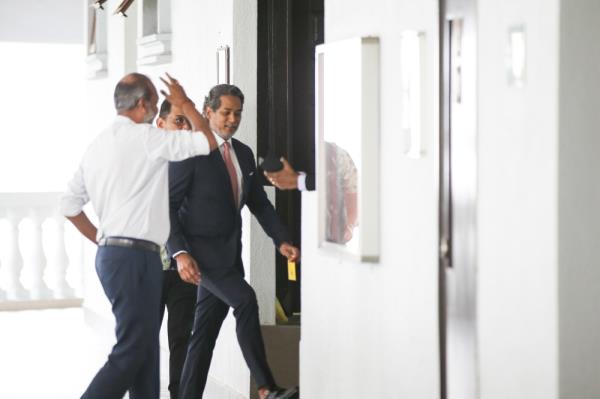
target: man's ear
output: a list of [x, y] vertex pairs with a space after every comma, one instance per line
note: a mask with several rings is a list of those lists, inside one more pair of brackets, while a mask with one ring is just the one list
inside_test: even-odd
[[163, 118], [159, 117], [158, 117], [156, 121], [156, 124], [158, 128], [164, 128], [166, 122]]
[[142, 109], [146, 110], [147, 105], [144, 99], [142, 98], [141, 98], [137, 101], [136, 106], [136, 108]]

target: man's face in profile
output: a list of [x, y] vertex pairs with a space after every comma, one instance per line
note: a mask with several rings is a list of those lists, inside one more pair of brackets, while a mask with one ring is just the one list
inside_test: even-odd
[[237, 130], [241, 121], [242, 115], [242, 105], [239, 97], [231, 95], [224, 95], [220, 97], [220, 106], [216, 111], [207, 106], [206, 113], [211, 129], [216, 132], [219, 136], [225, 140], [227, 140], [233, 136]]
[[191, 126], [188, 120], [183, 114], [182, 110], [178, 107], [172, 105], [170, 112], [164, 119], [160, 117], [157, 120], [157, 127], [167, 130], [191, 130]]

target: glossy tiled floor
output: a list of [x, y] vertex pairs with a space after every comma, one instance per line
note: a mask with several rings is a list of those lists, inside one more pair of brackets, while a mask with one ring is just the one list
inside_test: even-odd
[[[111, 340], [102, 339], [84, 323], [83, 312], [79, 307], [75, 309], [7, 312], [0, 312], [0, 399], [78, 399], [91, 379], [104, 362], [112, 344]], [[166, 383], [163, 382], [163, 393], [160, 398], [168, 398], [166, 392]]]

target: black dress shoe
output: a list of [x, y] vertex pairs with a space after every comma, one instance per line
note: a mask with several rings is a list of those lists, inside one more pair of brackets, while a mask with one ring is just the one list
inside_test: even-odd
[[278, 387], [271, 390], [265, 399], [299, 399], [299, 387], [294, 387], [286, 389], [280, 388]]

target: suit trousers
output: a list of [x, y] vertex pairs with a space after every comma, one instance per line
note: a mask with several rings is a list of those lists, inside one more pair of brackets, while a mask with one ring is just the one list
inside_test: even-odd
[[82, 397], [84, 399], [121, 399], [128, 390], [130, 399], [159, 399], [159, 308], [162, 279], [162, 263], [158, 253], [139, 249], [108, 246], [100, 246], [96, 255], [96, 270], [106, 295], [112, 304], [112, 310], [116, 320], [116, 342], [106, 362], [93, 379]]
[[187, 356], [182, 374], [180, 395], [180, 399], [201, 399], [207, 379], [213, 351], [220, 328], [231, 306], [233, 313], [236, 320], [236, 334], [243, 356], [258, 387], [273, 387], [275, 383], [270, 369], [267, 363], [265, 350], [259, 321], [258, 306], [255, 292], [251, 286], [245, 281], [241, 272], [232, 268], [231, 271], [214, 280], [204, 276], [198, 288], [194, 325], [189, 344]]
[[196, 296], [197, 286], [183, 281], [176, 270], [167, 270], [163, 272], [162, 295], [160, 309], [160, 315], [161, 325], [164, 314], [165, 305], [168, 311], [168, 319], [167, 324], [169, 348], [169, 383], [168, 387], [171, 399], [178, 399], [179, 389], [179, 384], [187, 350], [188, 343], [194, 319], [194, 308], [196, 301]]

